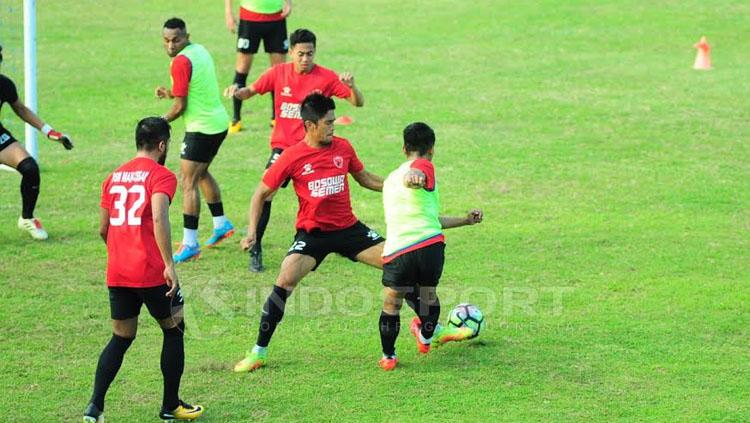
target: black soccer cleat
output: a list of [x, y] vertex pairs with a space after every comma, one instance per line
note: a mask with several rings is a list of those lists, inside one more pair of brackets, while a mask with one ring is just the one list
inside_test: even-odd
[[252, 249], [250, 252], [249, 265], [248, 269], [250, 272], [257, 273], [263, 272], [265, 269], [263, 265], [262, 254], [262, 250], [258, 249]]

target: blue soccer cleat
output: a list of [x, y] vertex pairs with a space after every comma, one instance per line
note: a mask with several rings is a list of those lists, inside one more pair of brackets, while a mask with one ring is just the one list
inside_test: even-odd
[[200, 257], [200, 246], [196, 245], [191, 246], [191, 245], [182, 244], [176, 253], [174, 254], [173, 259], [175, 263], [180, 263], [189, 261], [197, 259]]
[[210, 248], [218, 245], [225, 239], [229, 238], [235, 233], [235, 229], [229, 221], [225, 221], [223, 225], [219, 228], [215, 228], [212, 235], [204, 244], [205, 247]]

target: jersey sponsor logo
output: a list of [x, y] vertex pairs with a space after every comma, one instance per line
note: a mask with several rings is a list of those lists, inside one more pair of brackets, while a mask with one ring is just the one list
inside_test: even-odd
[[280, 94], [282, 96], [290, 97], [292, 96], [291, 89], [289, 86], [284, 86]]
[[279, 117], [283, 118], [292, 119], [301, 119], [300, 110], [300, 103], [293, 103], [283, 102], [280, 107], [280, 112]]
[[338, 175], [308, 182], [308, 188], [310, 191], [310, 196], [314, 198], [320, 198], [340, 193], [344, 191], [345, 187], [345, 175]]
[[149, 171], [142, 171], [138, 171], [126, 172], [114, 172], [112, 176], [112, 183], [144, 183], [149, 174]]
[[314, 173], [314, 170], [312, 169], [312, 165], [308, 163], [307, 163], [303, 165], [303, 170], [301, 174], [302, 175], [306, 175]]
[[344, 163], [344, 161], [342, 157], [340, 156], [335, 156], [333, 159], [333, 161], [334, 165], [338, 168], [342, 168]]

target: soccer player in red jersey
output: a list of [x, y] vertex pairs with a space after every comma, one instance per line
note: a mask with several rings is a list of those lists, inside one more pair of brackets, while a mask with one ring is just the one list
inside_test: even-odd
[[163, 401], [160, 416], [163, 420], [183, 419], [192, 420], [203, 414], [203, 407], [189, 405], [179, 399], [178, 392], [184, 365], [184, 326], [182, 308], [184, 304], [172, 255], [169, 215], [169, 206], [175, 192], [177, 183], [176, 176], [164, 166], [170, 139], [170, 126], [164, 118], [150, 117], [139, 121], [135, 133], [137, 154], [135, 158], [116, 169], [102, 184], [100, 223], [100, 234], [107, 246], [107, 267], [106, 280], [109, 292], [113, 334], [109, 342], [100, 355], [95, 378], [93, 394], [84, 414], [84, 422], [103, 422], [104, 398], [122, 363], [124, 355], [136, 336], [138, 316], [144, 302], [151, 314], [158, 322], [164, 334], [161, 358], [161, 368], [164, 380]]
[[383, 179], [367, 171], [349, 142], [345, 139], [334, 136], [335, 105], [332, 99], [320, 94], [310, 94], [302, 103], [300, 112], [306, 129], [304, 141], [289, 147], [267, 171], [252, 198], [251, 203], [247, 236], [241, 242], [244, 249], [250, 249], [256, 241], [258, 223], [265, 199], [272, 195], [287, 179], [291, 179], [299, 201], [295, 239], [282, 263], [275, 285], [263, 308], [256, 346], [233, 369], [238, 372], [252, 371], [266, 364], [267, 347], [275, 329], [283, 316], [286, 300], [297, 285], [310, 271], [314, 271], [329, 253], [337, 253], [354, 261], [359, 261], [377, 268], [382, 268], [382, 255], [384, 239], [357, 219], [352, 212], [347, 174], [351, 174], [361, 186], [374, 191], [382, 191]]
[[[305, 128], [300, 113], [300, 104], [310, 93], [319, 93], [329, 97], [344, 98], [356, 107], [364, 106], [364, 98], [361, 92], [356, 88], [353, 76], [347, 72], [339, 76], [335, 72], [314, 63], [316, 51], [316, 37], [310, 30], [298, 29], [289, 36], [291, 62], [277, 65], [268, 70], [248, 87], [240, 88], [235, 84], [225, 89], [225, 94], [241, 100], [245, 100], [257, 94], [273, 93], [275, 101], [276, 122], [271, 135], [271, 154], [266, 165], [267, 170], [286, 148], [293, 146], [305, 138]], [[256, 272], [262, 271], [262, 239], [270, 217], [272, 196], [269, 196], [264, 202], [257, 230], [256, 243], [251, 251], [250, 270]], [[286, 187], [286, 182], [280, 186]]]

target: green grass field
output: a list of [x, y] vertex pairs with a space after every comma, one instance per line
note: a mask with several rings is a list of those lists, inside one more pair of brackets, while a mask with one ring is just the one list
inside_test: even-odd
[[[296, 200], [289, 189], [278, 194], [265, 243], [267, 273], [251, 275], [235, 240], [178, 269], [187, 301], [186, 367], [181, 392], [185, 400], [207, 406], [203, 421], [612, 421], [749, 421], [750, 310], [750, 81], [747, 77], [750, 4], [738, 1], [512, 1], [488, 0], [471, 2], [368, 0], [296, 2], [289, 28], [308, 27], [319, 35], [317, 62], [340, 71], [351, 70], [367, 101], [361, 110], [340, 102], [337, 112], [355, 117], [355, 124], [336, 131], [353, 142], [368, 169], [383, 176], [400, 164], [400, 132], [407, 123], [422, 119], [437, 129], [436, 157], [444, 214], [460, 214], [472, 206], [486, 210], [483, 225], [448, 232], [447, 264], [440, 287], [444, 317], [457, 302], [472, 301], [487, 314], [488, 326], [478, 339], [419, 357], [406, 327], [397, 342], [401, 366], [388, 374], [376, 366], [381, 353], [377, 325], [381, 296], [380, 272], [333, 256], [296, 291], [270, 347], [270, 366], [252, 374], [235, 375], [230, 368], [255, 341], [259, 311], [293, 235]], [[20, 211], [19, 175], [0, 171], [0, 392], [2, 421], [77, 421], [89, 399], [97, 357], [110, 336], [109, 307], [104, 281], [105, 249], [97, 233], [100, 184], [111, 170], [134, 155], [133, 128], [140, 117], [163, 114], [170, 104], [153, 99], [153, 87], [169, 83], [168, 58], [161, 47], [160, 24], [175, 14], [187, 20], [192, 38], [212, 51], [222, 87], [232, 81], [235, 39], [224, 27], [222, 2], [203, 0], [185, 2], [39, 1], [38, 28], [40, 115], [76, 141], [73, 152], [41, 140], [42, 192], [36, 211], [52, 237], [37, 243], [15, 228]], [[155, 421], [161, 400], [160, 331], [144, 309], [139, 333], [107, 398], [106, 416], [109, 422]], [[226, 213], [236, 224], [245, 225], [247, 206], [268, 154], [268, 97], [247, 101], [249, 129], [227, 140], [212, 168], [222, 188]], [[354, 186], [354, 213], [377, 230], [385, 231], [380, 195]], [[714, 71], [692, 71], [693, 45], [704, 33], [714, 47]], [[20, 37], [7, 23], [0, 33], [7, 50], [21, 54]], [[177, 171], [182, 122], [176, 123], [168, 166]], [[181, 240], [180, 194], [171, 210], [174, 240]], [[2, 119], [21, 137], [19, 121], [5, 105]], [[210, 215], [203, 204], [200, 240], [209, 236]], [[253, 80], [268, 63], [260, 54], [249, 79]], [[20, 83], [20, 66], [2, 71]], [[402, 324], [412, 317], [405, 309]]]

